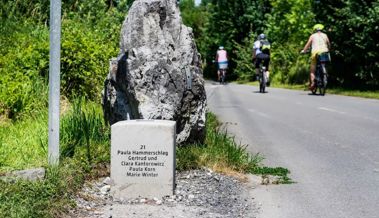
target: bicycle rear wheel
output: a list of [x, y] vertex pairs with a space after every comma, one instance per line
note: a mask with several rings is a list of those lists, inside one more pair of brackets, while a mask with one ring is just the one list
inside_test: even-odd
[[260, 84], [260, 91], [261, 93], [265, 93], [266, 84], [266, 80], [264, 75], [262, 74], [261, 73]]
[[324, 74], [322, 80], [322, 86], [320, 88], [320, 93], [323, 97], [325, 95], [326, 91], [327, 80], [327, 76], [328, 75]]

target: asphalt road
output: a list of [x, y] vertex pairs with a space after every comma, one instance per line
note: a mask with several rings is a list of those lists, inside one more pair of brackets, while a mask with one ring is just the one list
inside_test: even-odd
[[220, 85], [216, 83], [207, 83], [206, 88], [208, 100], [208, 106], [227, 126], [229, 131], [243, 144], [248, 144], [248, 150], [253, 153], [260, 153], [265, 157], [264, 164], [270, 166], [279, 166], [287, 168], [291, 171], [290, 176], [296, 183], [287, 185], [278, 185], [260, 186], [253, 191], [254, 198], [261, 204], [261, 213], [259, 218], [379, 218], [379, 101], [368, 99], [332, 95], [320, 96], [309, 95], [308, 92], [268, 88], [268, 93], [260, 94], [257, 87], [236, 84]]

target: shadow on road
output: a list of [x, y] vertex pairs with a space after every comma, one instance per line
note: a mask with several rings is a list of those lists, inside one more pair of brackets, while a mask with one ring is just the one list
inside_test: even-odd
[[326, 95], [317, 94], [309, 93], [306, 95], [311, 96], [324, 96]]
[[262, 93], [259, 91], [253, 91], [253, 93], [260, 94], [264, 94], [268, 93], [270, 92], [266, 91], [263, 93]]

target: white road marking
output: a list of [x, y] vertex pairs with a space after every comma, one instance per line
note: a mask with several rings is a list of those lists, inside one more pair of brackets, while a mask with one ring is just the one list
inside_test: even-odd
[[342, 114], [346, 114], [346, 112], [344, 112], [332, 109], [324, 107], [318, 107], [319, 110], [323, 110], [336, 113]]
[[[335, 113], [343, 114], [344, 115], [348, 113], [341, 111], [339, 111], [334, 109], [323, 107], [318, 107], [319, 110], [322, 110]], [[352, 114], [349, 115], [356, 118], [359, 118], [375, 122], [379, 122], [379, 120], [371, 117], [364, 116], [362, 117], [358, 115]]]

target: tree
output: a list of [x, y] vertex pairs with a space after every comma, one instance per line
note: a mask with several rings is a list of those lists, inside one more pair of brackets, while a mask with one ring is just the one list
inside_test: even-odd
[[332, 44], [333, 75], [339, 83], [345, 86], [352, 87], [362, 86], [374, 88], [379, 86], [379, 44], [376, 42], [379, 37], [379, 0], [374, 0], [370, 1], [364, 0], [320, 0], [314, 3], [314, 9], [317, 16], [316, 20], [325, 24], [327, 28]]
[[[209, 0], [204, 2], [207, 6], [210, 15], [209, 19], [209, 23], [206, 28], [206, 51], [205, 55], [207, 60], [208, 66], [212, 66], [211, 62], [214, 58], [218, 46], [223, 45], [229, 53], [230, 61], [229, 65], [230, 67], [229, 73], [233, 73], [233, 71], [236, 66], [236, 62], [234, 61], [238, 55], [236, 47], [237, 44], [242, 44], [249, 37], [251, 32], [262, 32], [265, 25], [264, 15], [269, 9], [269, 5], [267, 1], [263, 0], [232, 0], [234, 1], [226, 0]], [[205, 69], [205, 74], [209, 76], [214, 74], [211, 67]]]

